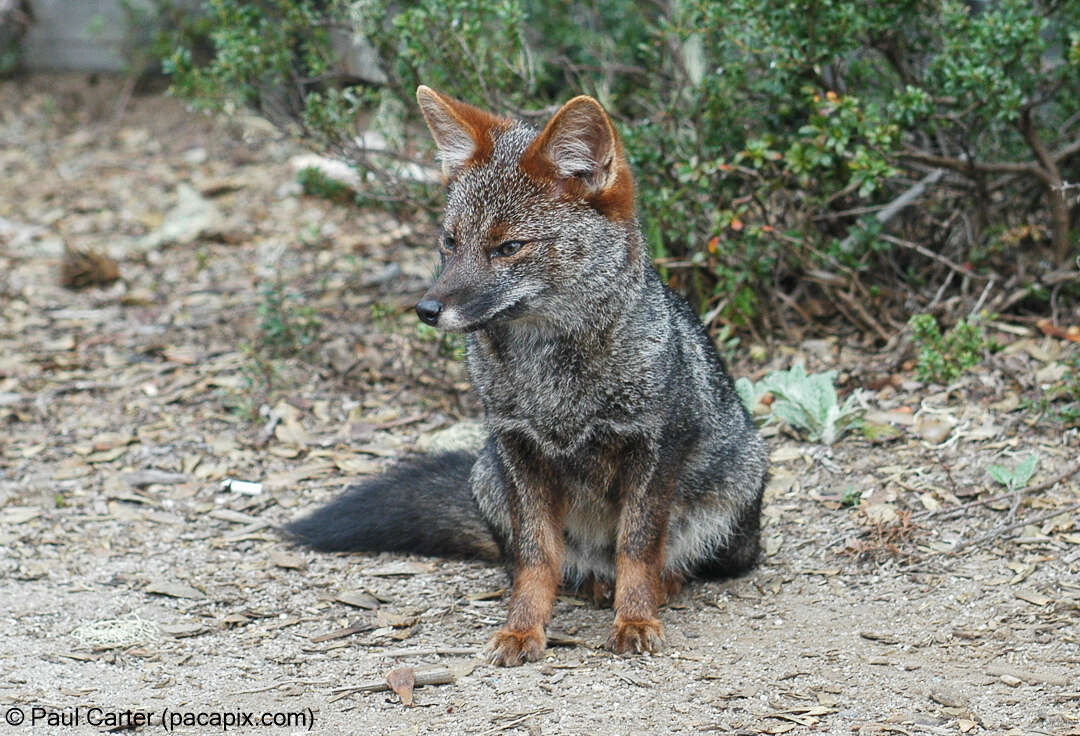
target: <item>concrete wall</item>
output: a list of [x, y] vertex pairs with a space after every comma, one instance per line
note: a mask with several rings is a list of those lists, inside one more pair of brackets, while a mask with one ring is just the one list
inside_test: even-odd
[[[125, 62], [121, 50], [126, 31], [126, 21], [118, 0], [28, 0], [35, 20], [23, 42], [23, 68], [30, 71], [123, 71]], [[334, 32], [332, 41], [343, 71], [353, 77], [378, 84], [388, 81], [374, 50], [362, 36], [345, 32]], [[195, 10], [201, 6], [201, 0], [174, 0], [177, 5]], [[133, 0], [148, 8], [152, 7], [150, 0]]]
[[123, 59], [115, 52], [123, 36], [123, 16], [114, 0], [31, 0], [30, 4], [35, 20], [23, 43], [23, 68], [33, 71], [81, 70], [90, 71], [116, 71], [123, 68]]
[[[119, 71], [124, 69], [124, 60], [119, 50], [126, 34], [125, 17], [117, 0], [30, 0], [29, 4], [35, 20], [23, 42], [23, 66], [29, 71]], [[200, 6], [200, 0], [183, 0], [180, 5]], [[148, 8], [152, 7], [149, 0], [136, 0]]]

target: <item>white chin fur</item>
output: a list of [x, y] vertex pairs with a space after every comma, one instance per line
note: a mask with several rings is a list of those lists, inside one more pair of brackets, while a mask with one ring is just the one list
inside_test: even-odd
[[439, 316], [437, 327], [444, 330], [452, 332], [458, 332], [463, 331], [469, 326], [462, 318], [459, 311], [454, 307], [447, 307]]

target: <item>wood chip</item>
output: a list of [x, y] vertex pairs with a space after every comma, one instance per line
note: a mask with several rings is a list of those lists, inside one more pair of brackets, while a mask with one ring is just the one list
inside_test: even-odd
[[378, 599], [370, 593], [364, 590], [354, 590], [350, 591], [343, 591], [338, 594], [334, 600], [352, 606], [367, 610], [374, 610], [378, 608], [380, 604]]
[[37, 518], [42, 514], [42, 510], [38, 507], [22, 506], [10, 506], [3, 508], [0, 512], [0, 522], [7, 524], [21, 524]]
[[863, 638], [866, 639], [884, 644], [893, 645], [898, 644], [901, 640], [889, 634], [879, 632], [861, 631], [859, 635]]
[[372, 623], [366, 622], [357, 622], [349, 626], [323, 634], [315, 636], [310, 639], [313, 643], [318, 643], [343, 638], [357, 633], [361, 633], [374, 630], [376, 626]]
[[306, 568], [306, 561], [300, 555], [291, 553], [281, 550], [275, 550], [270, 553], [271, 562], [276, 566], [285, 569], [295, 569], [299, 570]]
[[1070, 679], [1049, 672], [1028, 670], [1006, 664], [993, 664], [986, 667], [986, 673], [997, 676], [1010, 676], [1031, 684], [1042, 684], [1066, 686], [1071, 683]]
[[206, 597], [205, 593], [185, 583], [161, 581], [157, 581], [152, 583], [143, 590], [147, 593], [170, 597], [197, 600], [202, 599]]
[[408, 561], [395, 561], [373, 568], [369, 568], [364, 570], [365, 575], [380, 577], [413, 575], [431, 572], [435, 570], [435, 563], [428, 562]]
[[143, 470], [123, 475], [123, 480], [129, 485], [139, 488], [155, 484], [168, 485], [182, 484], [189, 480], [187, 475], [179, 473], [175, 473], [152, 469]]
[[209, 631], [205, 625], [198, 623], [181, 623], [179, 624], [167, 624], [158, 626], [161, 631], [177, 638], [183, 638], [195, 636]]
[[1019, 599], [1040, 607], [1045, 606], [1052, 602], [1053, 599], [1033, 591], [1019, 591], [1015, 593], [1015, 597]]

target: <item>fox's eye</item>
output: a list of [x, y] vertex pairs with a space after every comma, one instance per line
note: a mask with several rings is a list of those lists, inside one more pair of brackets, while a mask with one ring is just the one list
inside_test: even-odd
[[456, 247], [456, 242], [454, 238], [449, 234], [444, 234], [443, 239], [443, 248], [449, 252], [453, 252]]
[[514, 255], [525, 245], [525, 241], [507, 241], [498, 246], [495, 252], [498, 257], [509, 257]]

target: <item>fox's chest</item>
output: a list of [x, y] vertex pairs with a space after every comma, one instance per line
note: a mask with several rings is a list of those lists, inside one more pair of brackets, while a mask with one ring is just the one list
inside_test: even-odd
[[489, 424], [495, 429], [523, 431], [544, 449], [561, 454], [569, 454], [579, 449], [587, 442], [601, 437], [621, 434], [637, 422], [646, 405], [646, 396], [641, 386], [605, 363], [602, 356], [582, 356], [569, 351], [546, 350], [497, 354], [481, 346], [469, 352], [469, 366], [475, 388], [485, 407]]

